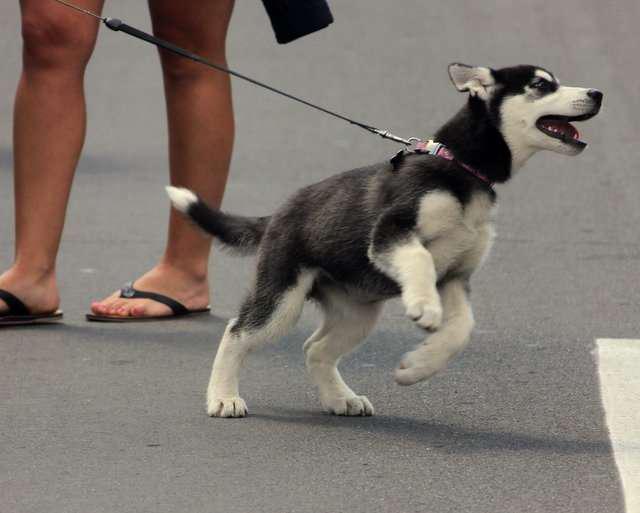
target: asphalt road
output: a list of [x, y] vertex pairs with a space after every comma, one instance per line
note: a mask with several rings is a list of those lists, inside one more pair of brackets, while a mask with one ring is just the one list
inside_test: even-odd
[[[159, 66], [153, 48], [103, 29], [88, 73], [89, 131], [70, 206], [59, 269], [66, 319], [63, 326], [0, 331], [0, 509], [3, 513], [196, 512], [541, 512], [622, 513], [623, 501], [603, 414], [593, 352], [596, 337], [639, 337], [640, 226], [638, 144], [640, 108], [637, 32], [640, 6], [636, 0], [609, 2], [586, 0], [512, 2], [332, 1], [336, 23], [327, 30], [285, 47], [276, 44], [260, 2], [238, 1], [230, 37], [230, 63], [239, 70], [330, 107], [405, 135], [427, 136], [463, 102], [446, 77], [446, 64], [455, 61], [495, 66], [532, 62], [553, 70], [564, 82], [604, 90], [605, 111], [582, 128], [592, 146], [578, 158], [538, 154], [512, 183], [501, 187], [497, 242], [489, 262], [474, 280], [473, 293], [477, 326], [471, 345], [441, 376], [407, 389], [394, 384], [391, 373], [402, 353], [418, 342], [420, 335], [395, 302], [388, 305], [382, 322], [366, 344], [342, 364], [348, 381], [373, 401], [378, 413], [374, 418], [335, 418], [324, 414], [303, 370], [301, 343], [315, 326], [316, 314], [311, 307], [288, 338], [251, 355], [241, 387], [253, 415], [243, 420], [210, 419], [204, 413], [204, 391], [216, 345], [251, 276], [251, 261], [218, 254], [211, 261], [214, 315], [206, 319], [132, 326], [88, 325], [82, 319], [89, 304], [153, 265], [163, 246], [168, 203], [162, 188], [167, 183], [166, 132]], [[224, 208], [244, 214], [268, 214], [294, 189], [341, 170], [381, 160], [397, 150], [397, 146], [236, 80], [237, 143]], [[9, 265], [12, 255], [11, 114], [20, 56], [18, 2], [0, 4], [0, 268]], [[144, 28], [149, 26], [145, 3], [110, 0], [107, 14]]]

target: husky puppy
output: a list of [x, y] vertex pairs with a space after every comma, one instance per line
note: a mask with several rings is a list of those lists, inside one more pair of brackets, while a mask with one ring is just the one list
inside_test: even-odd
[[395, 373], [396, 382], [408, 386], [433, 376], [467, 345], [474, 323], [469, 297], [469, 279], [489, 253], [494, 235], [492, 215], [497, 199], [491, 184], [507, 182], [535, 151], [546, 150], [577, 156], [586, 146], [571, 122], [587, 120], [599, 112], [603, 95], [599, 90], [562, 86], [553, 74], [539, 66], [521, 65], [497, 70], [454, 63], [449, 66], [449, 77], [458, 91], [468, 93], [467, 104], [435, 133], [434, 141], [446, 147], [448, 159], [436, 154], [410, 152], [400, 159], [344, 172], [299, 190], [271, 216], [253, 218], [231, 215], [209, 208], [190, 190], [168, 187], [173, 205], [223, 244], [247, 254], [258, 253], [255, 281], [237, 316], [229, 322], [216, 354], [207, 394], [207, 409], [209, 416], [244, 417], [248, 408], [239, 394], [239, 372], [246, 355], [264, 341], [281, 338], [298, 319], [306, 298], [316, 300], [323, 313], [323, 322], [304, 344], [308, 373], [319, 390], [320, 401], [327, 411], [337, 415], [372, 415], [374, 410], [368, 398], [353, 391], [344, 381], [337, 368], [340, 358], [354, 349], [371, 331], [386, 300], [400, 295], [408, 317], [431, 334], [416, 349], [404, 355]]

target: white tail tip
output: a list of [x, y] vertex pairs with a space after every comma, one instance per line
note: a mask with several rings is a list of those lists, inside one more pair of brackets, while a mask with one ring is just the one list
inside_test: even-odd
[[196, 195], [188, 189], [184, 188], [180, 188], [171, 186], [167, 186], [166, 191], [174, 207], [181, 212], [186, 213], [192, 204], [197, 203], [198, 199]]

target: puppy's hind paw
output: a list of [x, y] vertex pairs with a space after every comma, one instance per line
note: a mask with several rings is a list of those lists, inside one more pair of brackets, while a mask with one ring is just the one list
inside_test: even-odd
[[422, 369], [414, 367], [403, 368], [402, 364], [394, 371], [394, 378], [397, 383], [402, 386], [409, 386], [415, 384], [428, 378], [430, 374], [423, 372]]
[[405, 354], [394, 374], [395, 380], [399, 385], [408, 386], [430, 378], [445, 367], [452, 355], [432, 346], [424, 346], [406, 354]]
[[245, 402], [241, 397], [229, 397], [225, 398], [208, 398], [207, 403], [207, 414], [212, 417], [235, 418], [244, 417], [249, 413]]
[[356, 396], [348, 398], [339, 398], [323, 401], [323, 405], [327, 412], [335, 415], [344, 416], [372, 416], [374, 413], [374, 409], [371, 403], [366, 396]]

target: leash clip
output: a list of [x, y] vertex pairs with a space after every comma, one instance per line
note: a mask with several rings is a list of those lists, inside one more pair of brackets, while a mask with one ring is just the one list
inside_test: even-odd
[[408, 139], [403, 138], [392, 133], [388, 130], [385, 130], [374, 128], [370, 131], [377, 134], [383, 138], [398, 142], [406, 146], [410, 146], [421, 139], [415, 138], [417, 137], [412, 137]]
[[392, 156], [389, 161], [395, 169], [399, 163], [403, 160], [405, 156], [412, 153], [416, 153], [418, 146], [425, 143], [422, 139], [415, 137], [409, 137], [411, 138], [401, 140], [407, 147], [402, 149]]

